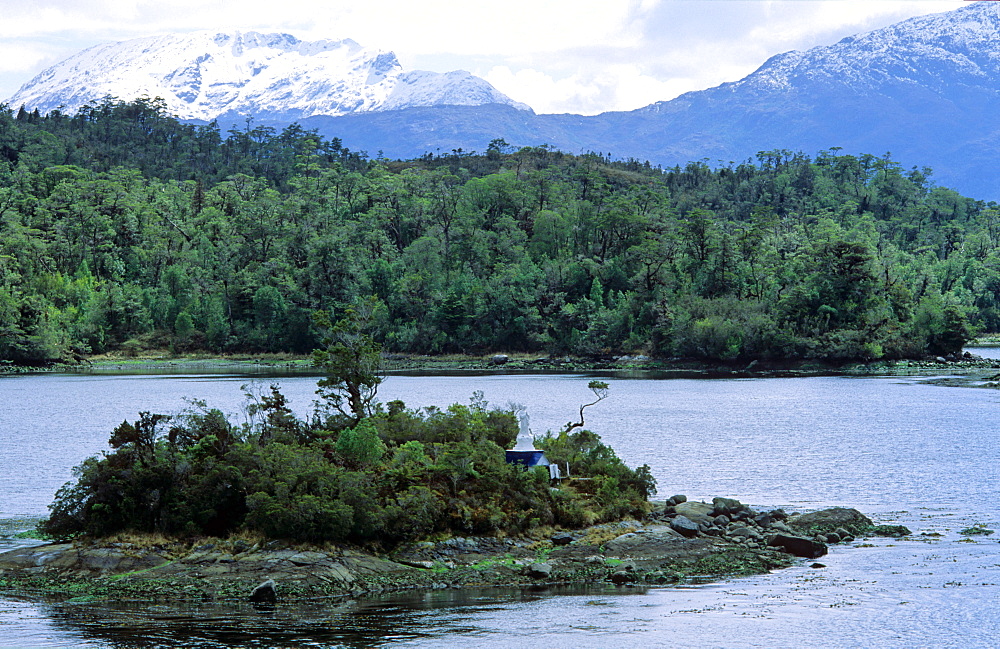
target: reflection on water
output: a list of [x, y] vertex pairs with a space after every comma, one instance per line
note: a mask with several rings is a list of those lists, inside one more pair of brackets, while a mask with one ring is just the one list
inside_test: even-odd
[[37, 626], [44, 625], [47, 646], [76, 646], [134, 648], [173, 646], [209, 648], [240, 647], [372, 647], [409, 642], [440, 642], [456, 636], [471, 637], [493, 635], [493, 631], [483, 626], [480, 620], [510, 617], [548, 600], [583, 602], [583, 606], [609, 607], [622, 596], [647, 592], [639, 588], [619, 589], [611, 587], [568, 587], [521, 591], [496, 589], [439, 590], [350, 601], [271, 606], [198, 604], [167, 606], [143, 604], [35, 604], [8, 600], [0, 614], [7, 618], [17, 616], [22, 622], [0, 626], [7, 640], [37, 643], [41, 635]]

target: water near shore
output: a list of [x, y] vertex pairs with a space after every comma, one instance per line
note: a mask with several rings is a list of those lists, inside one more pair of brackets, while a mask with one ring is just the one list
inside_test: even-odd
[[[994, 536], [963, 537], [959, 531], [976, 523], [1000, 529], [997, 427], [1000, 391], [931, 385], [925, 378], [817, 378], [696, 380], [611, 379], [611, 398], [587, 411], [587, 423], [631, 465], [650, 464], [663, 497], [680, 492], [695, 500], [730, 495], [750, 504], [805, 510], [830, 505], [853, 506], [883, 522], [901, 522], [916, 532], [909, 541], [876, 540], [873, 547], [835, 547], [818, 570], [802, 566], [763, 576], [698, 587], [529, 593], [444, 591], [357, 602], [259, 611], [252, 608], [118, 606], [0, 601], [0, 644], [43, 646], [489, 646], [504, 647], [530, 640], [554, 647], [618, 645], [716, 647], [991, 646], [1000, 630], [992, 609], [1000, 594], [1000, 544]], [[22, 375], [0, 378], [0, 519], [43, 514], [56, 489], [71, 477], [71, 466], [104, 448], [111, 428], [140, 410], [168, 413], [183, 409], [185, 395], [239, 416], [246, 377]], [[564, 425], [589, 396], [586, 376], [389, 377], [380, 391], [381, 400], [401, 399], [412, 406], [464, 402], [478, 389], [492, 404], [525, 403], [535, 432]], [[308, 377], [276, 378], [300, 415], [310, 410], [316, 380]]]

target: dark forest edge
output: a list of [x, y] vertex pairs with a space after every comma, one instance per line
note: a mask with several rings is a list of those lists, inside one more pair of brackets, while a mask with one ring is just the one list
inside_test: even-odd
[[594, 153], [571, 155], [543, 146], [515, 149], [496, 139], [482, 155], [458, 150], [407, 161], [374, 160], [294, 124], [280, 132], [248, 123], [223, 135], [217, 127], [180, 124], [156, 100], [108, 101], [73, 115], [0, 110], [0, 333], [0, 359], [26, 367], [111, 353], [136, 357], [157, 348], [174, 353], [309, 353], [322, 339], [311, 314], [323, 310], [335, 317], [375, 295], [374, 335], [389, 353], [486, 355], [499, 352], [590, 358], [635, 354], [712, 363], [851, 362], [925, 358], [957, 353], [975, 333], [1000, 331], [1000, 210], [931, 183], [929, 168], [905, 170], [888, 156], [770, 151], [738, 164], [697, 162], [666, 169]]

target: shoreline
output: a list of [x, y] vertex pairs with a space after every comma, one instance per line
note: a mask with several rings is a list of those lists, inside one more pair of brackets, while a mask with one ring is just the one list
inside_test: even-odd
[[[707, 363], [690, 359], [653, 359], [645, 356], [606, 358], [559, 357], [533, 355], [449, 356], [385, 355], [383, 371], [386, 375], [499, 374], [506, 375], [529, 374], [571, 374], [618, 375], [631, 372], [663, 378], [778, 378], [782, 377], [916, 375], [948, 371], [1000, 370], [1000, 359], [982, 358], [968, 352], [961, 357], [917, 359], [837, 364], [808, 361], [754, 361], [747, 364]], [[36, 373], [120, 374], [199, 373], [283, 374], [305, 376], [322, 376], [323, 372], [313, 365], [309, 356], [267, 355], [227, 356], [176, 356], [159, 355], [133, 358], [99, 357], [72, 363], [58, 363], [42, 367], [24, 367], [0, 363], [0, 375]]]
[[[113, 599], [162, 602], [205, 601], [230, 602], [244, 601], [283, 602], [370, 597], [394, 592], [479, 587], [544, 587], [560, 585], [672, 585], [763, 573], [816, 559], [826, 554], [828, 544], [855, 542], [855, 537], [910, 534], [905, 528], [878, 526], [855, 509], [830, 508], [802, 515], [786, 515], [780, 510], [759, 513], [733, 499], [717, 498], [711, 503], [690, 503], [678, 496], [656, 504], [646, 520], [627, 520], [533, 538], [489, 537], [460, 537], [406, 544], [382, 555], [355, 547], [328, 545], [295, 545], [273, 540], [239, 538], [184, 541], [167, 539], [82, 541], [21, 547], [0, 554], [0, 593], [10, 596], [81, 602]], [[262, 587], [270, 594], [255, 600]]]

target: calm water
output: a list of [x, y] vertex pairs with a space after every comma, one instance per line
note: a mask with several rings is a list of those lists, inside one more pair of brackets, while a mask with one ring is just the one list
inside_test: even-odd
[[[876, 540], [873, 547], [836, 547], [823, 561], [828, 568], [813, 571], [804, 565], [770, 575], [700, 587], [527, 593], [456, 591], [261, 612], [251, 608], [54, 605], [0, 599], [0, 646], [465, 646], [508, 647], [531, 642], [550, 647], [661, 646], [720, 647], [997, 646], [1000, 624], [993, 612], [1000, 598], [1000, 543], [992, 536], [966, 542], [958, 531], [978, 522], [1000, 530], [997, 427], [1000, 391], [936, 386], [916, 378], [800, 378], [792, 379], [696, 380], [610, 379], [610, 398], [587, 411], [587, 423], [631, 465], [650, 464], [663, 497], [682, 492], [697, 500], [730, 495], [754, 505], [809, 509], [830, 505], [853, 506], [883, 521], [904, 523], [919, 534], [909, 541]], [[240, 419], [246, 377], [37, 375], [0, 377], [0, 519], [44, 514], [55, 490], [70, 478], [72, 465], [104, 448], [111, 428], [140, 410], [169, 413], [185, 408], [184, 397], [200, 398]], [[535, 432], [562, 426], [591, 395], [582, 376], [393, 377], [382, 384], [381, 400], [401, 399], [411, 406], [467, 403], [474, 389], [498, 406], [512, 401], [527, 405]], [[311, 411], [315, 378], [276, 378], [300, 415]]]

